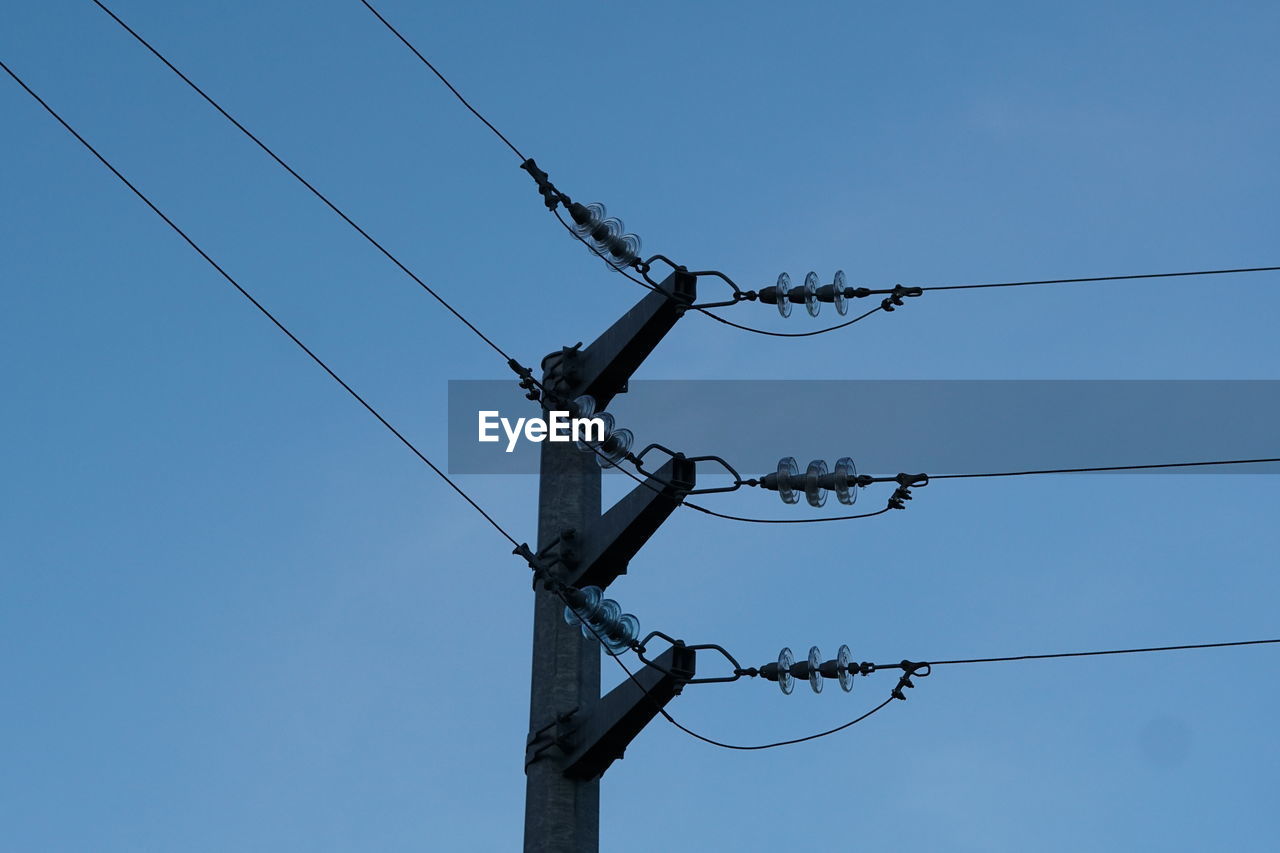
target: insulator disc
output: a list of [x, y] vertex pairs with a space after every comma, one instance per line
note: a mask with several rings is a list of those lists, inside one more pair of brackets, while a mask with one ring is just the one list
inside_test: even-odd
[[617, 265], [625, 266], [639, 257], [641, 245], [641, 240], [636, 234], [624, 234], [609, 243], [609, 260]]
[[777, 471], [777, 482], [779, 495], [784, 504], [796, 504], [799, 498], [796, 488], [796, 480], [799, 475], [798, 464], [794, 457], [786, 457], [779, 460]]
[[595, 413], [596, 409], [596, 401], [594, 397], [590, 395], [582, 395], [574, 399], [573, 403], [576, 409], [575, 417], [584, 418], [592, 417]]
[[839, 315], [843, 316], [847, 314], [848, 310], [848, 299], [844, 296], [844, 291], [846, 287], [846, 279], [845, 274], [842, 270], [838, 270], [835, 274], [833, 285], [835, 293], [834, 305]]
[[822, 507], [827, 500], [828, 490], [820, 485], [819, 479], [828, 473], [827, 465], [824, 460], [814, 460], [809, 464], [804, 481], [804, 489], [808, 503], [814, 507]]
[[606, 210], [604, 205], [600, 203], [590, 203], [585, 205], [589, 218], [587, 222], [580, 224], [575, 221], [571, 223], [570, 228], [576, 235], [583, 238], [587, 238], [591, 231], [601, 222], [606, 218]]
[[599, 223], [590, 233], [588, 237], [588, 242], [594, 251], [603, 256], [608, 256], [610, 241], [622, 235], [624, 231], [624, 224], [615, 217], [610, 217]]
[[776, 305], [779, 312], [782, 317], [786, 318], [790, 316], [792, 312], [792, 304], [787, 296], [791, 288], [791, 280], [788, 273], [784, 272], [779, 275], [777, 282], [777, 288], [778, 296]]
[[621, 615], [620, 605], [613, 599], [603, 599], [598, 605], [594, 616], [583, 622], [581, 626], [581, 632], [584, 638], [595, 639], [607, 636], [607, 626], [618, 619]]
[[589, 619], [593, 618], [597, 611], [602, 597], [602, 589], [597, 586], [588, 586], [578, 590], [586, 600], [576, 608], [565, 605], [564, 618], [567, 624], [574, 626], [582, 625], [583, 617]]
[[849, 457], [841, 457], [836, 463], [834, 470], [834, 488], [837, 498], [842, 504], [851, 505], [855, 503], [858, 495], [857, 476], [857, 470], [854, 461]]
[[638, 639], [640, 626], [637, 618], [633, 614], [623, 613], [605, 636], [603, 645], [608, 654], [615, 656], [624, 652], [630, 648], [630, 642]]
[[795, 682], [794, 677], [791, 675], [790, 670], [794, 663], [792, 652], [788, 647], [784, 647], [780, 652], [778, 658], [778, 683], [779, 687], [783, 693], [789, 695], [794, 690]]
[[809, 671], [808, 678], [810, 686], [814, 693], [822, 693], [824, 679], [819, 670], [822, 661], [821, 654], [817, 646], [812, 646], [809, 651], [808, 658]]
[[848, 670], [852, 663], [852, 656], [851, 651], [847, 645], [841, 645], [836, 658], [839, 682], [841, 688], [846, 692], [851, 691], [855, 680], [854, 675]]
[[811, 271], [806, 276], [804, 284], [804, 298], [806, 309], [810, 316], [815, 317], [819, 315], [821, 304], [817, 296], [818, 283], [819, 281], [817, 273]]
[[584, 440], [580, 439], [575, 442], [576, 447], [583, 452], [592, 452], [606, 441], [615, 428], [615, 420], [609, 412], [601, 412], [591, 416], [603, 420], [604, 428], [604, 441], [597, 441], [594, 437], [598, 432], [594, 429], [584, 429], [584, 433], [590, 436], [592, 440]]
[[620, 428], [610, 433], [606, 440], [600, 447], [595, 459], [601, 468], [614, 467], [624, 460], [634, 444], [634, 435], [628, 428]]

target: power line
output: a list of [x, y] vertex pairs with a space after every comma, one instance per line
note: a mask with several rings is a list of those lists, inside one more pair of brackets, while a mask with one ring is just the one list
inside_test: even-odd
[[874, 314], [883, 310], [883, 306], [878, 306], [850, 320], [823, 329], [806, 332], [792, 333], [777, 332], [744, 325], [733, 322], [703, 309], [699, 309], [707, 316], [716, 321], [732, 327], [757, 334], [775, 337], [798, 338], [815, 336], [842, 329], [859, 322]]
[[[1037, 280], [954, 285], [928, 286], [917, 288], [921, 291], [943, 291], [1071, 283], [1115, 281], [1193, 276], [1202, 276], [1277, 271], [1280, 267], [1255, 267], [1249, 268], [1221, 269], [1063, 279]], [[790, 338], [813, 337], [846, 328], [882, 310], [883, 304], [851, 319], [822, 329], [804, 332], [789, 333], [772, 331], [733, 322], [704, 308], [694, 308], [700, 313], [721, 324], [745, 331], [766, 336]], [[658, 289], [604, 259], [607, 267], [633, 282], [650, 290]], [[564, 229], [595, 253], [590, 244], [565, 223], [558, 211], [552, 210]], [[732, 281], [725, 276], [726, 281]]]
[[[1259, 267], [1108, 276], [929, 286], [919, 289], [923, 291], [941, 291], [1074, 283], [1129, 280], [1278, 271], [1280, 266]], [[488, 119], [484, 117], [422, 53], [367, 0], [359, 1], [445, 85], [454, 96], [522, 160], [526, 161], [524, 155]], [[796, 338], [812, 337], [847, 328], [882, 309], [878, 307], [854, 318], [822, 329], [804, 332], [778, 332], [737, 323], [720, 316], [705, 308], [695, 308], [698, 312], [721, 324], [744, 331], [769, 337]], [[632, 275], [622, 268], [603, 259], [610, 269], [646, 289], [656, 290], [652, 285]], [[567, 231], [591, 250], [591, 245], [564, 222], [558, 211], [552, 208], [553, 213]]]
[[1004, 662], [1131, 654], [1246, 646], [1280, 644], [1280, 639], [1254, 640], [1138, 648], [1115, 649], [1107, 650], [1010, 656], [1002, 657], [929, 661], [925, 662], [932, 666]]
[[[856, 718], [836, 727], [814, 734], [797, 738], [755, 745], [740, 745], [725, 743], [703, 735], [678, 722], [662, 705], [651, 699], [649, 692], [632, 671], [621, 659], [621, 655], [610, 655], [645, 698], [650, 700], [660, 715], [668, 722], [679, 730], [700, 741], [720, 748], [743, 751], [756, 751], [801, 743], [834, 734], [850, 727], [868, 718], [892, 702], [894, 698], [893, 694], [880, 704]], [[594, 636], [599, 643], [604, 647], [604, 639], [600, 632], [590, 620], [584, 619], [582, 623]], [[573, 605], [561, 590], [559, 596], [569, 608], [574, 609]]]
[[[882, 306], [878, 306], [852, 319], [822, 330], [796, 333], [777, 332], [758, 328], [737, 323], [720, 316], [705, 308], [694, 306], [694, 310], [711, 319], [726, 326], [761, 335], [775, 337], [794, 338], [809, 337], [844, 328], [854, 324], [882, 310]], [[626, 270], [602, 258], [608, 268], [634, 283], [650, 291], [660, 290], [644, 280], [637, 278]], [[561, 216], [558, 210], [551, 211], [565, 230], [595, 254], [599, 255], [585, 239], [571, 228]]]
[[[214, 261], [175, 224], [104, 158], [33, 91], [6, 66], [0, 61], [0, 66], [31, 95], [131, 190], [140, 198], [230, 283], [346, 390], [424, 462], [475, 508], [492, 525], [513, 544], [517, 542], [447, 476], [420, 452], [401, 434], [283, 325]], [[1131, 649], [1011, 657], [942, 661], [934, 662], [938, 665], [976, 663], [1100, 655], [1168, 651], [1176, 650], [1251, 645], [1280, 642], [1280, 640], [1258, 640], [1254, 641]], [[893, 696], [850, 722], [822, 732], [804, 737], [764, 744], [747, 746], [728, 744], [705, 737], [687, 728], [679, 723], [664, 709], [659, 709], [663, 716], [674, 725], [691, 736], [712, 745], [723, 748], [738, 750], [760, 750], [805, 742], [830, 735], [843, 730], [866, 719], [879, 711], [892, 701]], [[1096, 468], [1062, 469], [984, 474], [963, 474], [941, 475], [937, 478], [1017, 476], [1031, 474], [1068, 473], [1096, 471], [1108, 471], [1179, 467], [1202, 465], [1242, 464], [1246, 462], [1275, 462], [1280, 460], [1274, 459], [1263, 460], [1238, 460], [1218, 462], [1178, 463], [1163, 465], [1120, 466]], [[815, 332], [792, 334], [769, 332], [735, 324], [704, 311], [715, 319], [728, 325], [750, 331], [783, 337], [802, 337], [824, 333], [855, 323], [879, 309], [873, 309], [860, 317], [831, 328]], [[448, 85], [457, 97], [519, 156], [520, 152], [461, 96], [425, 58], [418, 54], [419, 58]], [[500, 354], [507, 355], [448, 305], [448, 304], [414, 276], [417, 281]], [[270, 154], [275, 155], [205, 95], [207, 100]], [[204, 93], [196, 87], [153, 49], [151, 50], [203, 96]], [[618, 659], [618, 663], [632, 680], [639, 684], [625, 663]], [[847, 518], [868, 517], [886, 512], [887, 508], [881, 511]], [[303, 180], [306, 186], [327, 203], [329, 201]], [[386, 22], [369, 3], [362, 1], [385, 24]], [[297, 178], [302, 179], [278, 158], [274, 158]], [[1276, 268], [1258, 268], [1254, 270], [1235, 270], [1219, 272], [1236, 272], [1257, 271]], [[1198, 275], [1207, 273], [1173, 273], [1161, 275]], [[962, 286], [930, 288], [931, 289], [962, 289]], [[359, 231], [380, 249], [383, 248], [362, 231]], [[714, 515], [720, 515], [696, 506], [690, 507]], [[115, 17], [106, 7], [94, 0], [96, 4]], [[720, 516], [726, 518], [748, 521], [753, 519], [741, 519], [731, 516]], [[383, 249], [384, 253], [399, 265], [398, 261]], [[1010, 284], [991, 284], [986, 286], [1014, 286]], [[767, 521], [767, 523], [795, 523], [784, 521]], [[332, 208], [346, 219], [339, 209], [330, 204]], [[1145, 276], [1126, 276], [1116, 278], [1140, 278]], [[1027, 282], [1026, 284], [1049, 283], [1051, 282]], [[360, 230], [354, 223], [347, 219], [350, 224]], [[1101, 278], [1087, 280], [1106, 280]], [[398, 32], [391, 28], [398, 37]], [[410, 272], [401, 265], [405, 272]], [[143, 44], [150, 47], [144, 40]], [[593, 626], [592, 632], [596, 633]], [[128, 30], [129, 28], [120, 22]]]
[[1093, 277], [1020, 281], [936, 286], [927, 286], [920, 288], [925, 291], [945, 291], [1057, 284], [1163, 278], [1193, 276], [1201, 276], [1278, 271], [1280, 266], [1242, 268], [1125, 275], [1099, 276]]
[[[1278, 266], [1224, 269], [1124, 275], [1116, 275], [1076, 278], [1036, 280], [918, 287], [920, 291], [949, 291], [1059, 284], [1134, 280], [1194, 276], [1205, 276], [1280, 271]], [[780, 337], [810, 337], [842, 329], [882, 309], [878, 307], [856, 318], [822, 329], [800, 333], [777, 333], [740, 325], [708, 312], [702, 312], [719, 322], [748, 331]]]
[[755, 745], [745, 745], [731, 744], [715, 740], [699, 734], [685, 727], [670, 717], [664, 710], [663, 714], [673, 725], [696, 739], [714, 746], [731, 750], [748, 751], [754, 751], [774, 748], [802, 743], [831, 735], [844, 730], [865, 720], [891, 703], [895, 697], [891, 696], [878, 705], [861, 715], [845, 723], [824, 731], [810, 735], [791, 739]]
[[527, 159], [503, 134], [476, 109], [465, 98], [434, 65], [366, 0], [361, 0], [364, 6], [422, 62], [453, 94], [464, 106], [484, 124], [523, 161]]
[[[1280, 266], [1221, 269], [1055, 279], [915, 287], [916, 295], [924, 291], [948, 291], [1074, 283], [1118, 281], [1195, 276], [1205, 276], [1280, 271]], [[733, 322], [704, 308], [694, 308], [700, 313], [722, 324], [745, 331], [768, 336], [796, 338], [811, 337], [843, 329], [856, 323], [883, 309], [883, 304], [852, 319], [821, 329], [806, 332], [788, 333], [762, 329]], [[639, 279], [605, 259], [607, 267], [633, 282], [651, 290], [657, 289], [650, 284]], [[572, 235], [595, 253], [590, 244], [565, 223], [559, 212], [552, 210], [561, 225]], [[715, 273], [731, 283], [737, 295], [746, 294], [742, 302], [756, 299], [755, 291], [742, 291], [727, 275]], [[887, 293], [891, 291], [870, 291], [875, 294]]]
[[[972, 473], [932, 475], [923, 474], [911, 476], [901, 474], [893, 478], [882, 478], [868, 479], [866, 483], [892, 481], [912, 487], [925, 487], [933, 480], [954, 479], [997, 478], [1038, 475], [1190, 468], [1195, 467], [1280, 463], [1280, 457], [1189, 462], [1031, 470], [1000, 472]], [[786, 523], [817, 523], [852, 520], [877, 516], [895, 507], [891, 504], [883, 510], [865, 514], [803, 519], [771, 519], [731, 516], [712, 512], [702, 507], [690, 504], [691, 508], [719, 517], [742, 522], [775, 524]], [[742, 481], [741, 485], [759, 485], [758, 481]]]
[[699, 505], [687, 501], [683, 504], [690, 508], [708, 515], [724, 519], [742, 522], [768, 524], [796, 524], [852, 520], [869, 518], [881, 515], [889, 511], [890, 507], [885, 507], [879, 510], [867, 513], [834, 517], [789, 519], [772, 519], [735, 516], [716, 512]]
[[[359, 1], [450, 90], [458, 100], [496, 135], [524, 162], [527, 158], [489, 120], [482, 115], [422, 53], [367, 0]], [[745, 325], [728, 320], [704, 308], [695, 308], [698, 312], [722, 324], [745, 331], [766, 336], [790, 338], [809, 337], [845, 328], [866, 318], [880, 309], [873, 309], [860, 316], [826, 329], [797, 333], [776, 332]], [[633, 276], [623, 269], [602, 259], [610, 269], [636, 284], [649, 290], [657, 290], [646, 282]], [[590, 249], [590, 245], [564, 222], [558, 211], [553, 209], [553, 213], [567, 231]], [[93, 1], [101, 6], [99, 0]]]
[[[671, 720], [679, 728], [698, 739], [716, 746], [738, 750], [758, 750], [800, 743], [834, 734], [864, 720], [890, 703], [894, 698], [905, 699], [901, 688], [914, 686], [909, 677], [927, 677], [933, 666], [985, 663], [1147, 653], [1274, 644], [1280, 643], [1280, 639], [1255, 640], [1108, 650], [937, 661], [905, 661], [895, 664], [874, 665], [870, 664], [850, 664], [849, 673], [870, 674], [880, 670], [903, 669], [904, 675], [888, 699], [867, 712], [845, 724], [808, 736], [754, 746], [726, 744], [700, 735]], [[759, 677], [759, 669], [739, 670], [738, 674]]]
[[311, 183], [301, 175], [164, 56], [149, 42], [127, 24], [100, 0], [91, 0], [103, 11], [232, 124], [381, 253], [512, 366], [513, 358], [402, 262]]
[[515, 546], [520, 544], [442, 470], [433, 463], [411, 442], [252, 295], [228, 273], [152, 201], [132, 183], [93, 146], [1, 60], [0, 67], [32, 97], [101, 163], [140, 199], [231, 285], [398, 439], [485, 519], [490, 525]]
[[[924, 486], [931, 480], [950, 479], [998, 478], [1020, 476], [1181, 468], [1215, 466], [1280, 463], [1280, 458], [1258, 458], [1191, 462], [1030, 470], [1018, 471], [932, 475], [921, 475], [921, 481], [912, 484], [917, 487]], [[817, 518], [781, 519], [737, 516], [714, 511], [685, 499], [680, 505], [713, 517], [740, 522], [764, 524], [806, 524], [865, 519], [884, 514], [894, 507], [890, 505], [876, 511], [858, 514]], [[618, 464], [617, 470], [654, 492], [662, 491]], [[758, 480], [739, 481], [736, 485], [758, 485]], [[607, 458], [593, 446], [593, 451], [602, 459]], [[881, 478], [879, 481], [899, 478]]]
[[[858, 669], [864, 675], [887, 669], [903, 669], [907, 676], [929, 676], [932, 666], [974, 664], [1149, 653], [1280, 644], [1280, 639], [1253, 640], [1059, 653], [928, 661], [903, 661], [897, 664], [851, 665], [850, 670]], [[669, 723], [695, 739], [720, 748], [744, 751], [762, 750], [801, 743], [832, 735], [863, 721], [885, 707], [901, 694], [901, 686], [912, 686], [905, 677], [887, 699], [863, 714], [845, 723], [811, 735], [754, 745], [729, 744], [706, 736], [683, 725], [661, 706], [656, 709]], [[648, 692], [622, 660], [615, 654], [614, 659], [634, 684], [648, 697]], [[602, 636], [588, 620], [583, 622], [603, 645]], [[759, 676], [758, 669], [738, 670], [739, 675]], [[572, 607], [568, 599], [561, 595], [566, 604]]]
[[[1074, 283], [1117, 281], [1194, 276], [1205, 276], [1280, 271], [1278, 266], [1223, 269], [1089, 277], [951, 285], [925, 286], [916, 288], [917, 291], [948, 291]], [[810, 337], [842, 329], [859, 321], [881, 309], [883, 305], [855, 318], [826, 328], [800, 333], [778, 333], [737, 324], [704, 310], [704, 314], [721, 323], [755, 333], [781, 337]], [[888, 291], [871, 291], [877, 294]]]
[[1280, 458], [1260, 458], [1256, 459], [1243, 459], [1152, 464], [1029, 470], [982, 473], [958, 473], [927, 476], [929, 480], [1014, 477], [1020, 476], [1099, 472], [1162, 469], [1253, 464], [1274, 463], [1280, 462]]
[[[947, 479], [1001, 478], [1020, 476], [1184, 468], [1255, 464], [1280, 463], [1280, 458], [1257, 458], [1190, 462], [1032, 470], [934, 475], [919, 474], [909, 482], [912, 487], [924, 487], [932, 480]], [[770, 524], [806, 524], [865, 519], [882, 515], [894, 508], [893, 502], [879, 510], [858, 514], [817, 518], [784, 519], [737, 516], [718, 512], [687, 500], [681, 500], [680, 505], [713, 517], [747, 523]], [[662, 490], [619, 464], [609, 465], [656, 494]], [[758, 480], [739, 480], [731, 491], [741, 486], [760, 485]], [[877, 478], [868, 482], [896, 481], [902, 486], [904, 474], [893, 478]], [[589, 447], [600, 460], [609, 460], [597, 447]], [[638, 460], [632, 459], [633, 464], [639, 464]]]
[[[420, 60], [455, 96], [523, 161], [524, 155], [490, 122], [467, 101], [439, 70], [366, 0], [361, 3]], [[728, 744], [706, 737], [680, 724], [663, 708], [658, 709], [665, 719], [692, 737], [719, 747], [738, 750], [758, 750], [799, 743], [833, 734], [864, 720], [892, 702], [893, 696], [854, 720], [826, 731], [805, 737], [765, 744], [748, 746]], [[1061, 283], [1268, 271], [1280, 268], [1253, 268], [1247, 269], [1105, 277], [930, 287], [926, 290], [951, 290]], [[1245, 462], [1278, 461], [1279, 460], [1240, 460], [1205, 463], [1177, 463], [1168, 465], [1114, 466], [1106, 467], [976, 474], [939, 475], [936, 479], [967, 477], [986, 477], [1097, 471], [1132, 470], [1220, 464], [1241, 464]], [[1251, 641], [1242, 643], [1232, 643], [1032, 656], [1010, 658], [943, 661], [938, 664], [974, 663], [1007, 660], [1162, 651], [1190, 648], [1204, 648], [1280, 641]], [[705, 309], [697, 309], [718, 322], [753, 333], [782, 337], [809, 337], [845, 328], [882, 309], [876, 308], [854, 319], [825, 329], [801, 333], [779, 333], [738, 324], [718, 316]], [[721, 514], [693, 504], [685, 503], [691, 508], [715, 516], [735, 520], [768, 523], [801, 523], [812, 521], [871, 517], [888, 511], [888, 507], [876, 512], [839, 518], [812, 520], [777, 520], [751, 519]], [[610, 263], [611, 269], [647, 289], [655, 288]], [[625, 663], [615, 656], [616, 661], [630, 679], [644, 691], [643, 687]], [[585, 244], [580, 235], [574, 233], [557, 213], [557, 218], [570, 233]], [[624, 469], [624, 473], [640, 482], [644, 481]], [[599, 633], [591, 626], [599, 641]]]

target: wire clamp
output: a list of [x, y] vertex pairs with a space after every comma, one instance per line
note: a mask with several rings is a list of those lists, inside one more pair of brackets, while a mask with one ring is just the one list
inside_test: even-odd
[[510, 358], [507, 363], [514, 373], [520, 378], [519, 385], [525, 392], [526, 399], [537, 401], [542, 397], [537, 381], [533, 378], [532, 370], [522, 365], [516, 359]]
[[520, 168], [528, 172], [538, 185], [540, 194], [544, 197], [544, 203], [548, 210], [554, 211], [561, 202], [567, 206], [573, 202], [556, 188], [549, 180], [548, 174], [539, 168], [533, 158], [529, 158], [522, 163]]
[[542, 386], [544, 397], [547, 401], [560, 405], [567, 410], [567, 397], [581, 380], [580, 361], [582, 342], [578, 342], [571, 347], [562, 347], [559, 351], [551, 353], [542, 359], [541, 365], [543, 372]]
[[525, 764], [526, 771], [533, 764], [542, 759], [547, 751], [554, 747], [566, 752], [572, 745], [577, 726], [573, 724], [573, 718], [580, 708], [575, 707], [569, 711], [555, 714], [552, 720], [536, 730], [530, 732], [527, 738]]
[[903, 692], [903, 688], [914, 689], [915, 685], [912, 681], [912, 676], [927, 677], [931, 672], [930, 664], [923, 662], [913, 662], [904, 659], [899, 665], [903, 670], [903, 674], [891, 694], [892, 698], [905, 701], [907, 697]]
[[905, 287], [899, 284], [890, 291], [888, 296], [881, 302], [881, 308], [887, 312], [893, 312], [896, 306], [902, 306], [904, 297], [917, 297], [922, 295], [923, 291], [922, 287]]
[[541, 582], [547, 588], [556, 581], [552, 578], [550, 570], [551, 564], [540, 555], [535, 555], [527, 543], [521, 543], [514, 549], [512, 553], [524, 559], [532, 572], [532, 586], [535, 590]]
[[[544, 589], [554, 594], [559, 594], [566, 586], [562, 579], [565, 573], [572, 573], [580, 563], [579, 555], [572, 543], [577, 533], [573, 528], [564, 528], [554, 538], [540, 549], [530, 562], [530, 566], [534, 569], [534, 589], [541, 583]], [[525, 557], [525, 552], [515, 552]]]
[[913, 499], [911, 492], [912, 487], [923, 487], [928, 485], [929, 479], [927, 474], [912, 474], [900, 473], [894, 479], [899, 485], [888, 501], [888, 508], [901, 510], [905, 508], [905, 502]]
[[540, 584], [544, 590], [557, 595], [567, 587], [561, 578], [564, 571], [572, 572], [577, 566], [579, 561], [576, 551], [567, 543], [575, 536], [573, 529], [565, 529], [547, 545], [534, 554], [528, 545], [523, 543], [512, 552], [525, 559], [533, 573], [532, 585], [535, 590]]

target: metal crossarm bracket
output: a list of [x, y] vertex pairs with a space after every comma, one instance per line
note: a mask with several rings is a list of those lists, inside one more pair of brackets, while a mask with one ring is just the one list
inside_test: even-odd
[[690, 460], [678, 456], [671, 459], [643, 483], [637, 486], [602, 516], [585, 530], [575, 531], [568, 540], [562, 535], [539, 552], [559, 561], [563, 572], [561, 579], [570, 586], [594, 585], [604, 589], [619, 576], [626, 573], [629, 562], [696, 485], [696, 465]]
[[592, 780], [601, 777], [615, 760], [622, 758], [627, 746], [696, 673], [696, 651], [682, 646], [673, 646], [631, 678], [625, 680], [600, 700], [569, 738], [571, 744], [567, 750], [563, 772], [566, 777], [582, 780]]
[[603, 411], [615, 395], [621, 392], [634, 372], [696, 299], [696, 276], [676, 270], [585, 349], [567, 348], [543, 359], [544, 384], [551, 393], [563, 400], [570, 400], [587, 393], [596, 399], [597, 411]]
[[572, 742], [572, 733], [574, 728], [573, 719], [579, 709], [575, 708], [567, 712], [556, 714], [552, 721], [538, 729], [530, 732], [527, 738], [525, 762], [526, 772], [530, 765], [546, 757], [546, 753], [554, 747], [558, 748], [560, 756], [568, 749]]

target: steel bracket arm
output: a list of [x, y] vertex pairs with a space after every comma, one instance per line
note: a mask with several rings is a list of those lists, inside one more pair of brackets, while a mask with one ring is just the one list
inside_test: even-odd
[[615, 395], [623, 390], [631, 376], [696, 299], [696, 276], [676, 270], [612, 325], [584, 350], [566, 348], [543, 359], [544, 382], [552, 393], [567, 401], [587, 393], [596, 399], [597, 411], [603, 411]]
[[567, 777], [586, 781], [599, 778], [615, 760], [622, 758], [626, 748], [631, 742], [668, 702], [682, 691], [684, 684], [696, 675], [696, 651], [676, 644], [635, 674], [633, 679], [628, 677], [600, 700], [569, 737], [563, 772]]
[[643, 483], [638, 485], [584, 531], [575, 531], [570, 555], [565, 553], [563, 582], [578, 587], [594, 585], [604, 589], [620, 575], [626, 573], [629, 562], [696, 485], [696, 465], [683, 457], [677, 456], [668, 461]]

